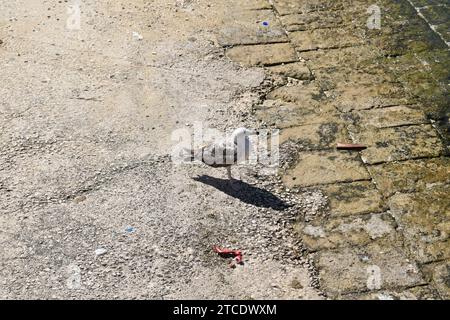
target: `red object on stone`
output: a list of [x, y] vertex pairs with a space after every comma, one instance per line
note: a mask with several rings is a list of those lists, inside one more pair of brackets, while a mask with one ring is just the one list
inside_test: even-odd
[[367, 146], [359, 144], [351, 144], [337, 143], [337, 149], [346, 150], [362, 150], [367, 148]]
[[225, 248], [220, 248], [214, 245], [213, 250], [221, 256], [224, 257], [234, 257], [236, 263], [241, 264], [242, 264], [243, 260], [242, 253], [240, 250], [233, 250]]

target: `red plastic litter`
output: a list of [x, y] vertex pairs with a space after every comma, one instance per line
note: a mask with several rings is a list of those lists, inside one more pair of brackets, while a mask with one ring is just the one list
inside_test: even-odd
[[224, 257], [234, 257], [236, 263], [241, 264], [242, 264], [243, 260], [242, 253], [240, 250], [233, 250], [225, 248], [220, 248], [214, 245], [213, 250], [221, 256]]

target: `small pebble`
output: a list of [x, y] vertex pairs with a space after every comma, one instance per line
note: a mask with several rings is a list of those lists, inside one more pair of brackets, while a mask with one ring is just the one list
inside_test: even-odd
[[106, 254], [107, 252], [107, 250], [103, 248], [99, 248], [95, 250], [95, 252], [96, 256], [100, 256]]

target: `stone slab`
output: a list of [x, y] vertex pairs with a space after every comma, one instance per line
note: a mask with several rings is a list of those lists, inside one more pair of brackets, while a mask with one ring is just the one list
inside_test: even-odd
[[400, 247], [381, 245], [373, 243], [365, 247], [359, 248], [342, 248], [338, 250], [328, 251], [329, 250], [321, 251], [315, 254], [315, 262], [319, 272], [321, 288], [327, 293], [330, 298], [336, 298], [346, 294], [364, 291], [406, 288], [419, 285], [426, 284], [416, 264], [410, 261], [405, 253]]
[[441, 186], [417, 193], [398, 193], [392, 196], [389, 200], [391, 211], [404, 235], [406, 243], [418, 262], [425, 263], [450, 258], [450, 186]]
[[449, 22], [435, 26], [435, 30], [440, 34], [447, 43], [450, 43], [450, 20]]
[[258, 45], [240, 46], [234, 47], [227, 50], [226, 54], [231, 60], [239, 63], [245, 66], [260, 66], [271, 65], [298, 61], [297, 55], [293, 47], [288, 43], [279, 43], [277, 44]]
[[410, 100], [401, 84], [388, 82], [378, 83], [357, 83], [351, 82], [338, 85], [333, 92], [335, 98], [334, 103], [337, 109], [343, 112], [347, 112], [355, 110], [359, 110], [370, 109], [374, 107], [384, 107], [408, 104]]
[[300, 80], [309, 80], [313, 79], [313, 76], [310, 70], [304, 62], [294, 62], [296, 63], [292, 63], [280, 65], [269, 67], [269, 70], [275, 73], [288, 77]]
[[381, 212], [387, 209], [380, 192], [376, 189], [374, 184], [370, 181], [359, 181], [361, 182], [345, 183], [328, 185], [320, 187], [321, 190], [328, 199], [328, 205], [331, 217], [341, 217], [368, 213], [373, 212]]
[[383, 290], [374, 292], [362, 293], [346, 295], [342, 296], [341, 299], [348, 300], [435, 300], [440, 299], [440, 297], [436, 289], [435, 289], [430, 286], [418, 286], [412, 288], [392, 290]]
[[342, 27], [344, 22], [341, 16], [337, 12], [333, 12], [329, 14], [324, 16], [322, 12], [313, 12], [315, 13], [302, 14], [300, 13], [281, 16], [281, 20], [286, 27], [289, 32], [303, 31], [321, 28], [333, 28]]
[[280, 129], [301, 125], [310, 124], [318, 124], [326, 122], [332, 122], [339, 118], [339, 114], [335, 114], [328, 110], [314, 108], [315, 105], [300, 105], [293, 103], [284, 102], [280, 100], [265, 100], [263, 104], [256, 107], [255, 113], [258, 119], [261, 120], [270, 125], [275, 126]]
[[273, 0], [275, 7], [280, 14], [281, 15], [286, 15], [296, 13], [307, 13], [321, 11], [330, 11], [343, 9], [344, 5], [342, 1], [338, 0], [326, 2], [318, 0]]
[[289, 169], [282, 179], [284, 184], [289, 187], [304, 187], [316, 185], [337, 183], [338, 182], [349, 182], [370, 179], [369, 175], [363, 164], [354, 153], [349, 152], [325, 151], [318, 151], [316, 152], [304, 152], [299, 155], [299, 159], [297, 163], [293, 168]]
[[364, 130], [368, 128], [383, 128], [399, 126], [421, 124], [430, 123], [426, 118], [425, 114], [416, 108], [405, 106], [395, 106], [393, 107], [382, 108], [360, 111], [354, 111], [350, 116], [353, 123], [354, 124]]
[[299, 52], [304, 51], [308, 51], [320, 49], [325, 49], [340, 48], [360, 45], [364, 44], [363, 36], [363, 32], [347, 28], [336, 28], [332, 29], [319, 29], [303, 31], [298, 31], [290, 33], [290, 38], [293, 44]]
[[294, 141], [302, 146], [300, 150], [316, 150], [334, 148], [338, 142], [344, 141], [348, 141], [348, 134], [345, 125], [336, 121], [325, 122], [314, 124], [298, 126], [282, 129], [280, 133], [280, 143], [283, 143], [289, 140]]
[[431, 5], [442, 4], [443, 0], [410, 0], [410, 1], [414, 6], [418, 7], [422, 7]]
[[244, 2], [240, 0], [233, 0], [231, 1], [227, 0], [226, 3], [229, 7], [233, 6], [233, 8], [239, 7], [240, 8], [244, 10], [257, 10], [272, 9], [272, 5], [270, 4], [269, 0], [258, 0], [246, 1]]
[[332, 105], [326, 103], [326, 97], [323, 93], [320, 87], [315, 83], [309, 83], [311, 84], [306, 84], [291, 86], [285, 86], [277, 88], [268, 94], [267, 97], [268, 99], [277, 100], [282, 100], [282, 101], [295, 104], [302, 108], [310, 109], [314, 109], [316, 113], [320, 113], [332, 111], [337, 111]]
[[450, 184], [450, 158], [446, 157], [439, 158], [386, 163], [367, 167], [370, 173], [382, 194], [387, 197], [397, 192], [402, 192], [406, 193], [422, 191], [434, 186], [445, 185]]
[[431, 281], [435, 287], [436, 287], [441, 299], [450, 300], [450, 259], [442, 262], [430, 264], [423, 267], [423, 271], [427, 280]]
[[[421, 8], [420, 11], [422, 15], [426, 18], [431, 25], [437, 25], [445, 23], [449, 21], [450, 19], [450, 7], [448, 6], [426, 6], [428, 7]], [[447, 1], [447, 5], [449, 4]]]
[[444, 152], [444, 147], [434, 128], [430, 125], [417, 125], [411, 126], [387, 128], [372, 130], [368, 130], [357, 133], [351, 133], [354, 143], [363, 144], [369, 147], [361, 152], [362, 158], [365, 163], [372, 164], [425, 157], [436, 157], [440, 155]]
[[314, 221], [298, 223], [295, 228], [302, 239], [304, 245], [311, 251], [315, 251], [327, 249], [333, 249], [343, 247], [364, 246], [376, 240], [389, 244], [399, 242], [399, 235], [395, 230], [396, 224], [392, 216], [386, 213], [376, 213], [378, 214], [363, 215], [355, 217], [336, 218], [323, 221], [323, 219], [318, 219]]
[[365, 25], [367, 20], [367, 5], [357, 6], [348, 6], [343, 10], [322, 10], [305, 13], [297, 13], [282, 15], [281, 19], [286, 28], [289, 32], [310, 30], [317, 29], [325, 29], [354, 26], [356, 27]]
[[288, 42], [288, 39], [284, 29], [274, 14], [272, 10], [234, 10], [227, 16], [224, 19], [221, 23], [217, 38], [220, 45], [225, 46], [252, 44], [261, 44], [279, 42]]
[[300, 53], [300, 56], [305, 59], [308, 66], [314, 70], [330, 68], [339, 68], [346, 67], [353, 72], [356, 67], [360, 67], [364, 62], [373, 60], [377, 57], [382, 55], [382, 52], [370, 46], [362, 45], [364, 46], [351, 47], [335, 49], [311, 51]]

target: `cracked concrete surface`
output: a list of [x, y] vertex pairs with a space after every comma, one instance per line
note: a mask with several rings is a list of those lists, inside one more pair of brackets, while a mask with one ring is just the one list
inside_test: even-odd
[[[239, 169], [246, 182], [238, 194], [228, 195], [224, 172], [203, 167], [175, 166], [170, 160], [172, 130], [179, 128], [190, 128], [195, 121], [224, 130], [244, 125], [255, 127], [254, 119], [241, 117], [260, 99], [260, 95], [270, 83], [262, 69], [240, 67], [229, 60], [217, 42], [216, 31], [229, 12], [228, 2], [190, 1], [81, 1], [81, 30], [66, 30], [66, 1], [3, 1], [0, 8], [1, 102], [0, 175], [1, 231], [0, 294], [3, 299], [94, 298], [189, 298], [320, 298], [320, 291], [313, 287], [312, 265], [303, 254], [299, 241], [285, 225], [296, 216], [297, 211], [271, 205], [267, 195], [280, 202], [302, 202], [308, 197], [285, 197], [277, 180], [265, 182], [265, 186], [244, 168]], [[236, 247], [244, 251], [245, 265], [230, 270], [227, 260], [218, 257], [212, 250], [213, 245]], [[211, 179], [203, 183], [192, 178], [209, 175]], [[133, 32], [140, 33], [142, 40], [133, 37]], [[261, 197], [259, 202], [244, 197]]]
[[[0, 298], [7, 299], [206, 299], [444, 299], [449, 297], [448, 190], [448, 94], [447, 89], [449, 52], [444, 40], [446, 20], [426, 0], [376, 1], [383, 13], [381, 30], [366, 30], [368, 0], [320, 1], [316, 0], [230, 1], [183, 0], [81, 1], [81, 29], [67, 30], [69, 1], [13, 0], [0, 4], [0, 204]], [[229, 189], [224, 170], [173, 163], [170, 158], [173, 129], [192, 129], [195, 122], [222, 130], [245, 126], [253, 128], [281, 128], [280, 175], [263, 176], [257, 166], [232, 169], [243, 178], [238, 190]], [[216, 245], [243, 250], [245, 263], [233, 269], [211, 250]], [[362, 152], [336, 151], [336, 142], [364, 143], [369, 147]], [[380, 284], [373, 276], [381, 272]]]

